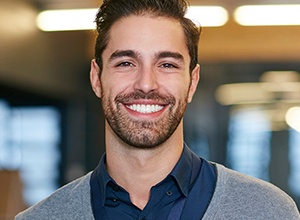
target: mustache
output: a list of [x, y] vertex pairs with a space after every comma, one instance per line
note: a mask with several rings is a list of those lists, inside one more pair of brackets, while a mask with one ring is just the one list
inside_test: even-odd
[[123, 94], [117, 95], [115, 99], [116, 102], [119, 103], [128, 103], [133, 101], [136, 100], [144, 99], [157, 101], [158, 102], [162, 104], [169, 104], [174, 105], [175, 103], [175, 99], [173, 96], [169, 95], [163, 95], [156, 91], [152, 91], [148, 93], [144, 93], [143, 91], [134, 91], [134, 92]]

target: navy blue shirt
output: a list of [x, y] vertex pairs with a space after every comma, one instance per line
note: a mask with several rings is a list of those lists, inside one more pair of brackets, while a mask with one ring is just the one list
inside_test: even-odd
[[[93, 214], [96, 220], [100, 219], [111, 220], [121, 219], [124, 220], [167, 220], [171, 210], [177, 200], [184, 199], [184, 206], [182, 211], [180, 211], [181, 219], [201, 219], [205, 212], [213, 195], [216, 181], [216, 173], [213, 165], [195, 155], [186, 145], [178, 162], [170, 174], [162, 181], [151, 188], [149, 200], [143, 211], [131, 203], [129, 193], [115, 182], [108, 174], [105, 166], [106, 160], [105, 153], [102, 157], [98, 166], [93, 172], [91, 180], [91, 193]], [[199, 166], [194, 165], [199, 163]]]

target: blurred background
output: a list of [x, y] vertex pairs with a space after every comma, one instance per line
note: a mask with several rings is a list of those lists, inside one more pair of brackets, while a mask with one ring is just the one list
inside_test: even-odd
[[[0, 0], [0, 219], [11, 219], [18, 212], [42, 199], [62, 185], [94, 169], [104, 151], [104, 120], [100, 103], [91, 90], [89, 79], [89, 68], [93, 53], [95, 34], [89, 27], [84, 30], [48, 30], [36, 21], [42, 11], [51, 10], [97, 8], [101, 4], [101, 0]], [[205, 23], [205, 17], [198, 22], [203, 26], [199, 49], [199, 61], [201, 65], [201, 81], [193, 101], [188, 107], [184, 121], [186, 142], [199, 155], [209, 160], [223, 164], [230, 168], [271, 182], [287, 192], [300, 204], [300, 82], [300, 23], [262, 24], [250, 24], [238, 19], [238, 14], [246, 15], [246, 11], [236, 11], [242, 5], [258, 5], [290, 4], [299, 12], [300, 1], [282, 0], [263, 0], [259, 1], [241, 0], [222, 1], [214, 0], [191, 0], [191, 6], [220, 6], [223, 20], [216, 24]], [[290, 16], [294, 22], [300, 16], [281, 8], [271, 20], [281, 21]], [[259, 21], [271, 17], [273, 9], [263, 8], [263, 14]], [[260, 9], [250, 12], [250, 21], [259, 16]], [[73, 18], [67, 22], [69, 27], [80, 22]], [[94, 26], [93, 13], [88, 25]], [[58, 22], [63, 24], [63, 18], [70, 17], [66, 13]], [[198, 17], [205, 13], [195, 12]], [[210, 13], [214, 19], [217, 15]]]

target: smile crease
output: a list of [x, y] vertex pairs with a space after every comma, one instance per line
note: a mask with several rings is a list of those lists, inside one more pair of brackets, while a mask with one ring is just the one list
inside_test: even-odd
[[132, 105], [126, 105], [126, 107], [132, 110], [140, 113], [144, 113], [144, 114], [157, 112], [161, 110], [162, 108], [163, 110], [163, 106], [159, 105], [154, 105], [138, 104], [134, 104]]

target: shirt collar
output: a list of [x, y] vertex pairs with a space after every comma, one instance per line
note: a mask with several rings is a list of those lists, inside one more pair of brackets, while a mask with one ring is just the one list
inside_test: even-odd
[[184, 148], [181, 156], [179, 160], [172, 171], [171, 170], [170, 176], [172, 176], [176, 181], [182, 193], [186, 196], [188, 195], [188, 194], [190, 183], [192, 168], [192, 153], [191, 151], [186, 144], [184, 144]]
[[[175, 180], [184, 196], [187, 196], [188, 194], [190, 183], [192, 167], [192, 153], [191, 151], [186, 144], [184, 144], [184, 148], [181, 156], [174, 168], [168, 176], [171, 176]], [[107, 185], [111, 182], [115, 183], [116, 184], [114, 180], [111, 178], [107, 172], [106, 167], [106, 154], [104, 153], [97, 168], [95, 170], [102, 197], [102, 203], [104, 206], [106, 195], [106, 191]]]
[[97, 168], [95, 170], [96, 173], [101, 195], [102, 195], [102, 205], [106, 204], [105, 203], [106, 195], [106, 188], [109, 182], [115, 181], [109, 176], [109, 175], [106, 169], [106, 153], [104, 153]]

